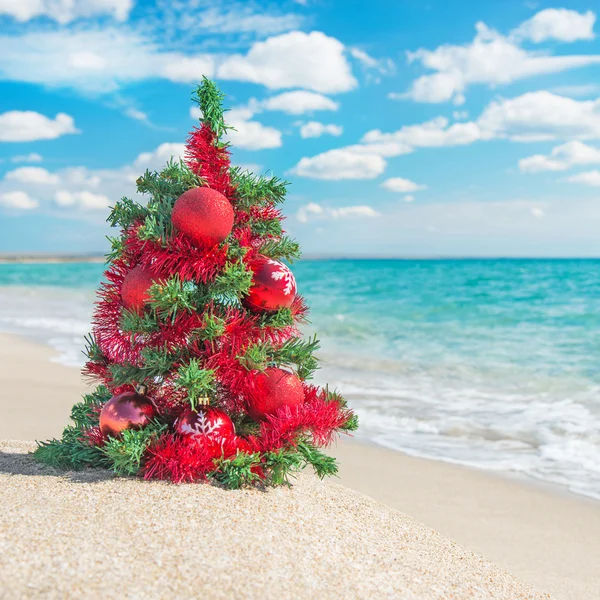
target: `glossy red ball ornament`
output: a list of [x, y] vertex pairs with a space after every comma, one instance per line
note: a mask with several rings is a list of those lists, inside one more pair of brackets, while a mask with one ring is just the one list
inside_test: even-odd
[[195, 243], [199, 248], [208, 250], [224, 241], [232, 230], [234, 219], [234, 212], [232, 206], [226, 197], [217, 191], [207, 187], [197, 187], [184, 192], [175, 202], [172, 212], [172, 222], [174, 227]]
[[257, 310], [272, 311], [291, 306], [296, 295], [297, 289], [295, 278], [291, 270], [283, 263], [265, 256], [259, 255], [250, 266], [253, 272], [252, 283], [248, 294], [244, 300], [245, 304], [251, 308]]
[[149, 289], [158, 278], [151, 269], [142, 265], [138, 265], [131, 270], [125, 277], [121, 287], [121, 296], [124, 307], [129, 310], [136, 312], [140, 312], [148, 301], [150, 300]]
[[287, 406], [293, 407], [304, 403], [305, 395], [301, 380], [296, 375], [275, 367], [267, 369], [256, 376], [255, 388], [248, 402], [248, 413], [256, 420], [264, 420], [267, 416], [275, 413], [280, 407]]
[[220, 442], [234, 436], [235, 434], [235, 427], [229, 416], [223, 411], [208, 405], [202, 405], [196, 410], [189, 409], [183, 412], [175, 422], [175, 431], [183, 437], [193, 440], [200, 438], [207, 438], [214, 441]]
[[234, 443], [236, 450], [242, 453], [246, 453], [251, 454], [254, 452], [251, 446], [248, 441], [244, 438], [240, 436], [236, 436]]
[[155, 404], [149, 397], [135, 392], [126, 392], [111, 398], [103, 407], [101, 411], [99, 422], [101, 432], [105, 435], [116, 437], [123, 431], [129, 429], [139, 429], [149, 424], [151, 420], [157, 416], [158, 412]]

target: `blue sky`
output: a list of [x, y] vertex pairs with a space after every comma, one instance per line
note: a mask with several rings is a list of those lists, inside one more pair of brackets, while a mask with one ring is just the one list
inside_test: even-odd
[[433, 0], [376, 1], [367, 5], [352, 1], [233, 2], [113, 0], [0, 0], [0, 252], [105, 252], [107, 207], [123, 195], [134, 196], [134, 180], [146, 168], [159, 168], [171, 155], [180, 156], [185, 138], [197, 117], [191, 109], [190, 93], [203, 74], [216, 79], [226, 94], [230, 121], [238, 131], [231, 134], [234, 162], [257, 172], [272, 172], [292, 182], [285, 209], [288, 231], [301, 242], [306, 254], [433, 256], [600, 256], [600, 45], [593, 1], [562, 2], [491, 0], [484, 2]]

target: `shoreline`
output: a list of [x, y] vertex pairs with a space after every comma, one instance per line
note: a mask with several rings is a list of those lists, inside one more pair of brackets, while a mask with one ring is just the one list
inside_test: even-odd
[[[595, 558], [600, 554], [600, 503], [554, 485], [431, 459], [415, 457], [360, 440], [345, 438], [328, 450], [340, 463], [340, 478], [333, 480], [412, 517], [517, 575], [520, 579], [563, 600], [597, 599], [600, 580]], [[78, 368], [51, 361], [57, 354], [47, 345], [13, 334], [0, 334], [0, 415], [0, 440], [42, 440], [58, 436], [69, 421], [70, 408], [88, 387], [81, 379]]]
[[[348, 443], [375, 448], [381, 451], [399, 455], [411, 459], [444, 464], [452, 468], [485, 474], [494, 478], [502, 480], [508, 480], [566, 498], [584, 499], [600, 507], [600, 499], [595, 497], [572, 491], [568, 486], [538, 478], [533, 477], [517, 471], [491, 470], [485, 468], [444, 459], [439, 457], [428, 456], [409, 453], [403, 450], [382, 445], [359, 435], [353, 435], [340, 438]], [[55, 365], [79, 372], [82, 367], [65, 363], [58, 358], [61, 354], [61, 350], [31, 335], [24, 333], [7, 332], [0, 330], [0, 350], [4, 344], [6, 338], [16, 338], [36, 346], [47, 355], [47, 361]], [[91, 387], [83, 382], [80, 390]], [[4, 438], [0, 434], [0, 440]], [[27, 441], [25, 438], [19, 441]], [[0, 359], [2, 355], [0, 351]]]

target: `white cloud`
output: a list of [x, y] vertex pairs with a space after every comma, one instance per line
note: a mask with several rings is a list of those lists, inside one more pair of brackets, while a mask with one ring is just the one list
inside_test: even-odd
[[472, 122], [449, 124], [449, 120], [444, 117], [438, 117], [424, 123], [414, 125], [404, 126], [398, 131], [391, 133], [383, 133], [379, 130], [373, 130], [364, 135], [361, 141], [365, 144], [372, 144], [386, 142], [395, 142], [411, 147], [436, 147], [462, 145], [469, 144], [482, 138], [484, 134], [476, 123]]
[[8, 111], [0, 115], [0, 142], [19, 142], [49, 139], [54, 139], [66, 134], [70, 134], [79, 133], [75, 126], [73, 118], [67, 114], [59, 113], [52, 119], [34, 111]]
[[[593, 101], [581, 101], [556, 95], [546, 91], [527, 93], [512, 99], [501, 99], [491, 102], [476, 121], [450, 123], [446, 117], [438, 117], [423, 123], [404, 126], [395, 132], [369, 131], [362, 138], [360, 143], [333, 150], [311, 158], [304, 157], [292, 172], [304, 176], [317, 177], [316, 173], [323, 170], [320, 178], [336, 178], [331, 174], [340, 172], [339, 178], [374, 178], [385, 169], [384, 157], [392, 157], [413, 152], [417, 148], [467, 145], [475, 142], [504, 138], [519, 142], [539, 141], [559, 139], [600, 139], [600, 99]], [[540, 170], [557, 166], [553, 163], [545, 161], [538, 156], [523, 162], [523, 170]], [[348, 173], [353, 167], [346, 168], [346, 162], [353, 155], [370, 157], [362, 162], [363, 166], [354, 177]], [[582, 158], [571, 158], [575, 164], [593, 164], [576, 161], [584, 159], [584, 149], [576, 145], [566, 146], [559, 153], [570, 151], [580, 154]], [[550, 156], [549, 160], [557, 161], [557, 157]], [[381, 161], [376, 161], [373, 157], [379, 157]], [[371, 168], [364, 168], [364, 164], [368, 164]]]
[[600, 164], [600, 149], [590, 146], [578, 141], [571, 141], [553, 148], [549, 155], [535, 155], [519, 160], [519, 167], [520, 171], [533, 173], [543, 171], [564, 171], [569, 169], [574, 166]]
[[217, 33], [256, 33], [260, 35], [271, 35], [296, 29], [302, 25], [303, 19], [300, 15], [292, 14], [279, 15], [253, 12], [252, 8], [235, 5], [233, 9], [226, 11], [216, 7], [211, 8], [200, 13], [197, 20], [194, 20], [194, 25], [199, 31]]
[[0, 205], [11, 209], [30, 210], [39, 206], [39, 202], [31, 197], [27, 193], [18, 190], [0, 193]]
[[[108, 206], [121, 196], [136, 197], [136, 179], [146, 170], [161, 170], [170, 158], [177, 160], [184, 155], [186, 145], [175, 143], [163, 143], [151, 151], [140, 153], [132, 162], [115, 169], [91, 169], [81, 166], [77, 166], [60, 169], [52, 173], [38, 167], [24, 167], [11, 171], [17, 175], [5, 176], [0, 182], [0, 195], [4, 196], [8, 194], [8, 200], [2, 203], [5, 207], [9, 201], [24, 203], [22, 194], [39, 199], [39, 204], [44, 203], [50, 207], [70, 208], [72, 214], [88, 218], [95, 215], [104, 218]], [[35, 207], [30, 203], [30, 209]]]
[[[251, 120], [255, 113], [261, 110], [260, 103], [252, 100], [248, 106], [239, 106], [228, 111], [225, 116], [227, 124], [235, 128], [235, 130], [230, 130], [227, 134], [226, 139], [239, 148], [250, 150], [256, 150], [274, 148], [282, 146], [282, 132], [274, 127], [266, 126], [259, 122]], [[201, 114], [197, 107], [194, 107], [190, 109], [191, 118], [200, 118]]]
[[479, 127], [492, 137], [507, 137], [516, 141], [538, 141], [558, 139], [594, 139], [600, 137], [600, 100], [592, 101], [581, 101], [556, 95], [546, 91], [527, 93], [514, 99], [494, 101], [486, 108], [478, 121]]
[[372, 179], [377, 177], [385, 170], [386, 162], [381, 155], [356, 152], [349, 148], [342, 148], [325, 152], [312, 157], [303, 157], [290, 172], [299, 176], [317, 179], [330, 180], [361, 179]]
[[266, 99], [258, 104], [257, 109], [280, 111], [290, 114], [298, 115], [313, 111], [324, 110], [335, 111], [339, 108], [339, 104], [326, 96], [313, 92], [302, 90], [286, 92]]
[[415, 196], [410, 194], [405, 196], [404, 195], [403, 200], [405, 202], [412, 202], [415, 200]]
[[218, 78], [258, 83], [272, 89], [300, 87], [319, 92], [328, 93], [344, 92], [356, 87], [357, 82], [344, 55], [344, 45], [336, 39], [315, 31], [308, 33], [294, 31], [254, 43], [246, 55], [237, 54], [228, 57], [218, 66], [217, 73]]
[[[363, 50], [355, 47], [348, 50], [351, 56], [360, 62], [364, 70], [368, 72], [374, 72], [380, 75], [389, 75], [395, 71], [395, 63], [390, 59], [375, 59]], [[374, 79], [378, 83], [380, 79], [377, 75]]]
[[8, 0], [0, 0], [0, 15], [4, 14], [13, 17], [18, 21], [25, 22], [35, 18], [43, 16], [62, 24], [68, 23], [79, 18], [83, 18], [104, 15], [109, 15], [118, 21], [126, 21], [133, 4], [133, 0]]
[[600, 187], [600, 170], [593, 170], [591, 171], [585, 172], [573, 175], [564, 180], [571, 183], [578, 183], [594, 187]]
[[413, 82], [407, 93], [395, 97], [410, 98], [419, 102], [439, 103], [454, 100], [455, 104], [463, 104], [465, 90], [472, 84], [486, 84], [490, 86], [504, 85], [538, 75], [560, 72], [576, 68], [600, 63], [600, 55], [567, 55], [555, 56], [528, 51], [520, 47], [514, 37], [506, 37], [479, 21], [476, 25], [476, 36], [470, 44], [462, 45], [445, 44], [433, 50], [420, 49], [407, 55], [409, 62], [419, 62], [424, 68], [435, 71], [435, 73], [421, 76]]
[[343, 132], [343, 127], [335, 124], [325, 124], [315, 121], [311, 121], [301, 125], [300, 130], [300, 134], [302, 138], [315, 138], [327, 134], [335, 136], [340, 136]]
[[133, 168], [140, 171], [147, 169], [151, 171], [159, 170], [172, 158], [176, 161], [184, 158], [186, 146], [182, 143], [162, 143], [154, 150], [150, 152], [140, 153], [133, 163]]
[[54, 199], [57, 204], [62, 207], [73, 207], [77, 206], [84, 209], [101, 210], [108, 208], [110, 205], [110, 200], [104, 194], [97, 194], [86, 190], [77, 192], [73, 192], [65, 190], [58, 190], [55, 194]]
[[[209, 55], [203, 55], [195, 56], [171, 55], [166, 53], [161, 56], [155, 57], [162, 63], [162, 67], [158, 70], [157, 75], [174, 82], [183, 83], [192, 83], [200, 81], [203, 76], [213, 77], [215, 69], [215, 62], [213, 57]], [[146, 77], [140, 77], [142, 80]]]
[[28, 183], [36, 185], [53, 185], [57, 184], [61, 181], [58, 176], [49, 172], [45, 169], [40, 167], [20, 167], [5, 174], [4, 179], [8, 181], [14, 181], [24, 183]]
[[37, 153], [30, 153], [25, 155], [16, 155], [11, 158], [11, 162], [16, 163], [31, 162], [29, 163], [42, 162], [44, 157]]
[[390, 191], [402, 193], [412, 192], [421, 190], [426, 189], [427, 185], [418, 184], [408, 179], [398, 177], [394, 178], [390, 178], [381, 183], [381, 187]]
[[580, 84], [556, 86], [547, 90], [553, 93], [564, 96], [575, 97], [585, 97], [596, 96], [600, 94], [600, 85], [593, 83], [589, 84]]
[[545, 211], [541, 208], [537, 207], [532, 207], [530, 212], [534, 217], [538, 218], [542, 218], [546, 215]]
[[282, 133], [278, 129], [264, 125], [259, 122], [250, 120], [253, 114], [251, 110], [244, 108], [230, 110], [227, 114], [227, 123], [236, 129], [230, 130], [227, 134], [227, 139], [234, 145], [242, 149], [255, 150], [280, 147], [282, 144]]
[[133, 107], [129, 107], [125, 109], [125, 114], [133, 119], [137, 120], [148, 123], [148, 115], [144, 112]]
[[564, 42], [573, 42], [579, 40], [589, 40], [594, 39], [593, 29], [597, 16], [591, 11], [583, 13], [563, 8], [558, 9], [550, 8], [539, 12], [530, 19], [524, 22], [511, 33], [517, 39], [528, 39], [536, 43], [552, 39]]
[[166, 50], [161, 36], [156, 34], [154, 38], [124, 26], [112, 27], [87, 26], [83, 28], [55, 31], [37, 31], [19, 35], [0, 35], [0, 56], [6, 57], [0, 64], [0, 79], [40, 84], [55, 87], [66, 87], [88, 94], [105, 95], [114, 92], [124, 85], [153, 78], [160, 78], [183, 83], [197, 83], [204, 75], [221, 79], [253, 82], [271, 89], [302, 88], [323, 93], [343, 92], [354, 88], [357, 84], [345, 55], [345, 46], [336, 39], [319, 32], [306, 33], [294, 31], [255, 42], [245, 54], [210, 53], [206, 52], [188, 53]]
[[452, 115], [455, 120], [465, 120], [467, 119], [469, 115], [468, 111], [464, 110], [465, 111], [453, 111]]
[[324, 213], [324, 209], [319, 205], [315, 203], [309, 203], [306, 205], [301, 207], [297, 212], [296, 217], [299, 221], [304, 223], [308, 221], [310, 217], [315, 215], [319, 216]]
[[300, 207], [296, 214], [297, 221], [304, 223], [314, 219], [339, 219], [355, 217], [366, 217], [368, 218], [380, 216], [380, 214], [370, 206], [363, 205], [340, 207], [335, 208], [325, 207], [315, 203], [309, 203]]

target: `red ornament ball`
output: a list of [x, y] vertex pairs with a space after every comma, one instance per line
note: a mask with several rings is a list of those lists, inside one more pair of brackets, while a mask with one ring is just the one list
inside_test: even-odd
[[156, 406], [152, 400], [146, 396], [135, 392], [126, 392], [119, 395], [112, 397], [102, 408], [99, 421], [101, 432], [105, 435], [116, 437], [123, 431], [127, 429], [140, 429], [147, 425], [158, 413]]
[[272, 311], [291, 306], [296, 295], [297, 289], [295, 278], [291, 270], [283, 263], [265, 256], [259, 255], [250, 266], [253, 272], [252, 283], [248, 294], [245, 299], [245, 304], [251, 308], [257, 310]]
[[223, 411], [208, 405], [202, 405], [196, 410], [189, 409], [183, 412], [175, 422], [175, 431], [183, 437], [192, 440], [202, 438], [221, 442], [235, 435], [235, 427], [229, 416]]
[[175, 202], [172, 212], [172, 222], [174, 227], [189, 238], [199, 247], [206, 250], [210, 249], [224, 241], [232, 230], [234, 218], [234, 211], [229, 201], [224, 195], [213, 189], [206, 187], [197, 187], [184, 192]]
[[301, 380], [296, 375], [275, 367], [267, 369], [256, 376], [255, 389], [248, 402], [248, 411], [251, 417], [258, 421], [263, 420], [269, 415], [274, 414], [280, 407], [287, 406], [293, 407], [304, 404], [305, 396]]
[[149, 268], [142, 265], [138, 265], [131, 270], [124, 278], [121, 288], [121, 296], [124, 307], [129, 310], [137, 312], [141, 311], [150, 298], [148, 291], [151, 286], [157, 279], [156, 274]]

